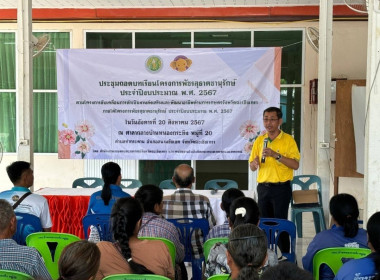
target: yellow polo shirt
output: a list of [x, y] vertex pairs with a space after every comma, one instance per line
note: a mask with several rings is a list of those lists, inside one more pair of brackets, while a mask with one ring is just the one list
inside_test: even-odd
[[[289, 168], [272, 157], [266, 157], [265, 163], [261, 163], [261, 159], [262, 155], [264, 139], [268, 137], [268, 134], [263, 134], [265, 135], [258, 136], [254, 143], [249, 160], [250, 163], [258, 156], [260, 160], [257, 181], [259, 183], [267, 182], [272, 183], [284, 182], [293, 179], [293, 169]], [[278, 153], [285, 157], [294, 159], [298, 161], [300, 160], [300, 154], [296, 143], [292, 136], [282, 131], [272, 142], [269, 139], [267, 147]]]

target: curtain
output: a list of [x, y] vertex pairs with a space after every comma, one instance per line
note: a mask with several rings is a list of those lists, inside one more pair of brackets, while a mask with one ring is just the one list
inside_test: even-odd
[[[34, 152], [47, 153], [57, 153], [58, 133], [58, 108], [57, 95], [56, 91], [57, 87], [56, 56], [56, 49], [65, 49], [70, 48], [70, 33], [66, 32], [62, 32], [60, 33], [48, 33], [50, 37], [50, 41], [48, 45], [41, 54], [33, 59], [33, 84], [34, 90], [38, 90], [40, 91], [33, 94], [34, 138]], [[35, 32], [34, 36], [38, 37], [44, 34]], [[42, 90], [53, 90], [56, 92], [40, 92]]]
[[10, 33], [0, 33], [0, 91], [0, 141], [5, 152], [16, 152], [16, 91], [15, 93], [16, 85], [16, 74], [15, 67], [16, 63], [15, 54], [15, 32]]

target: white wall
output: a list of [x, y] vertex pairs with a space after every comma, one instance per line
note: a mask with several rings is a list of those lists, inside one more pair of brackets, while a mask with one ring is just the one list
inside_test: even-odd
[[[84, 30], [116, 30], [120, 31], [135, 30], [215, 30], [219, 29], [223, 30], [304, 28], [310, 26], [318, 27], [318, 22], [307, 22], [279, 23], [208, 22], [156, 23], [152, 22], [148, 23], [54, 23], [33, 23], [33, 31], [67, 31], [72, 32], [72, 48], [84, 48]], [[353, 22], [340, 21], [333, 23], [333, 48], [332, 77], [342, 77], [350, 79], [366, 79], [366, 73], [367, 21]], [[302, 134], [301, 139], [302, 143], [301, 156], [303, 174], [316, 174], [316, 157], [317, 105], [309, 105], [309, 80], [317, 78], [318, 68], [318, 54], [305, 42], [304, 82], [302, 106]], [[58, 160], [56, 155], [46, 155], [36, 154], [35, 159], [35, 189], [46, 187], [70, 187], [73, 180], [84, 175], [84, 162], [80, 160]], [[363, 190], [363, 179], [342, 178], [340, 182], [340, 191], [355, 193], [360, 201]], [[0, 165], [0, 190], [8, 189], [11, 185], [4, 168], [11, 162], [16, 159], [16, 155], [12, 155], [5, 155]], [[335, 105], [332, 105], [331, 118], [331, 146], [334, 147], [335, 113]], [[0, 23], [0, 30], [15, 30], [17, 27], [15, 23]], [[333, 166], [334, 150], [331, 148], [331, 173], [334, 169]], [[332, 192], [332, 182], [330, 188]]]

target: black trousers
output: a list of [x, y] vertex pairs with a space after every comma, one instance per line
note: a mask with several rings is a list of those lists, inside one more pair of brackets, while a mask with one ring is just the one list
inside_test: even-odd
[[[257, 187], [258, 197], [258, 204], [260, 212], [260, 217], [265, 218], [274, 218], [287, 219], [289, 206], [292, 195], [292, 190], [290, 180], [282, 183], [259, 183]], [[278, 246], [282, 252], [290, 252], [290, 242], [288, 234], [280, 234]]]

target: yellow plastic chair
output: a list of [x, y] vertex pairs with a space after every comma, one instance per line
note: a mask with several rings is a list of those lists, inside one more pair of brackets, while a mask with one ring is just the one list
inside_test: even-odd
[[222, 237], [218, 238], [212, 238], [207, 240], [203, 245], [205, 260], [206, 261], [207, 261], [210, 250], [214, 245], [215, 244], [219, 242], [224, 244], [228, 243], [228, 237]]
[[21, 280], [32, 280], [35, 279], [31, 276], [27, 274], [21, 272], [8, 270], [0, 270], [0, 279], [4, 279]]
[[228, 274], [217, 274], [212, 276], [208, 278], [206, 279], [208, 280], [225, 280], [229, 279], [230, 275]]
[[175, 263], [176, 256], [176, 249], [175, 245], [172, 241], [165, 238], [157, 237], [139, 237], [139, 239], [154, 240], [159, 240], [165, 243], [168, 248], [170, 254], [172, 259], [174, 270], [175, 270], [176, 261]]
[[343, 264], [343, 263], [350, 259], [356, 259], [365, 257], [371, 253], [371, 250], [366, 248], [360, 248], [338, 247], [330, 248], [323, 249], [319, 251], [314, 255], [313, 260], [313, 280], [319, 280], [319, 271], [322, 264], [328, 265], [335, 275], [336, 275], [338, 271]]
[[170, 280], [170, 279], [164, 276], [151, 274], [117, 274], [113, 275], [110, 275], [102, 279], [105, 280]]
[[73, 242], [81, 240], [80, 238], [74, 235], [70, 234], [63, 233], [43, 232], [33, 233], [27, 236], [26, 241], [27, 246], [36, 248], [39, 252], [44, 260], [46, 266], [49, 272], [53, 279], [57, 279], [59, 277], [58, 266], [58, 262], [63, 249], [68, 245]]

